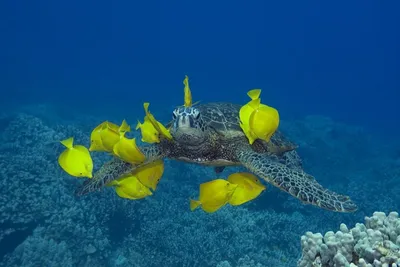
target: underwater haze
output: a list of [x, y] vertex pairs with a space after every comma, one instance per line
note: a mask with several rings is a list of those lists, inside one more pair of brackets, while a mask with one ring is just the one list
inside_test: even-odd
[[[400, 100], [400, 1], [146, 1], [20, 1], [2, 0], [0, 7], [0, 266], [102, 266], [263, 267], [296, 266], [302, 255], [301, 236], [308, 231], [315, 233], [336, 232], [342, 223], [352, 227], [377, 211], [400, 211]], [[229, 167], [217, 175], [213, 168], [169, 160], [165, 160], [165, 171], [153, 195], [134, 200], [119, 197], [110, 186], [84, 196], [76, 196], [75, 191], [87, 179], [70, 176], [59, 166], [58, 157], [66, 148], [59, 142], [73, 136], [75, 144], [90, 146], [92, 130], [106, 120], [120, 125], [124, 118], [132, 127], [130, 136], [140, 140], [141, 132], [134, 130], [138, 120], [144, 121], [143, 102], [149, 102], [151, 112], [164, 126], [171, 121], [174, 108], [184, 104], [184, 75], [188, 75], [194, 103], [227, 102], [244, 105], [250, 100], [246, 94], [250, 89], [261, 88], [261, 102], [278, 109], [280, 117], [279, 130], [296, 145], [304, 170], [326, 188], [350, 196], [359, 209], [350, 213], [339, 213], [306, 204], [262, 180], [267, 189], [255, 199], [239, 206], [226, 205], [214, 213], [208, 213], [201, 209], [189, 210], [189, 198], [199, 198], [199, 184], [240, 171], [245, 171], [244, 167]], [[91, 151], [95, 172], [112, 157], [106, 153]]]

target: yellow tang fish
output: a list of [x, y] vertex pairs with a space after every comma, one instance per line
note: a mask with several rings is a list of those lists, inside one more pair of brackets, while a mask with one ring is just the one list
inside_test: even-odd
[[185, 78], [183, 82], [184, 86], [184, 106], [187, 107], [191, 107], [192, 105], [192, 98], [191, 91], [189, 85], [189, 79], [187, 75], [185, 75]]
[[139, 164], [144, 162], [145, 160], [145, 156], [136, 145], [136, 140], [135, 138], [131, 139], [126, 138], [123, 134], [119, 141], [114, 145], [113, 150], [114, 154], [123, 160], [132, 164]]
[[164, 170], [164, 164], [163, 160], [158, 160], [140, 167], [135, 170], [132, 174], [136, 176], [142, 184], [149, 188], [151, 188], [154, 192], [163, 174]]
[[152, 193], [149, 188], [145, 186], [139, 181], [137, 177], [131, 174], [126, 174], [115, 180], [114, 180], [106, 185], [109, 186], [114, 186], [116, 191], [117, 195], [122, 198], [131, 199], [135, 200], [136, 199], [141, 199], [146, 197], [152, 195]]
[[150, 104], [147, 102], [143, 104], [146, 116], [148, 119], [152, 124], [157, 131], [168, 140], [172, 140], [172, 136], [166, 127], [155, 119], [153, 115], [150, 113], [148, 109]]
[[118, 142], [120, 137], [119, 132], [118, 133], [119, 128], [118, 126], [110, 122], [106, 121], [107, 122], [103, 123], [101, 128], [99, 132], [101, 142], [103, 146], [104, 151], [108, 152], [112, 152], [114, 144]]
[[251, 115], [254, 111], [254, 105], [256, 104], [255, 102], [259, 101], [259, 97], [261, 93], [261, 89], [252, 89], [254, 90], [250, 90], [247, 94], [252, 100], [243, 106], [241, 108], [239, 112], [240, 124], [240, 126], [244, 132], [249, 141], [250, 145], [251, 143], [252, 145], [257, 138], [251, 130], [250, 125], [250, 119]]
[[108, 152], [113, 152], [114, 148], [114, 145], [117, 144], [125, 133], [130, 131], [130, 127], [124, 119], [121, 124], [122, 125], [118, 127], [118, 126], [109, 122], [103, 125], [100, 134], [103, 146], [106, 150]]
[[104, 121], [103, 123], [99, 125], [92, 131], [90, 140], [91, 140], [89, 151], [105, 151], [105, 149], [102, 143], [101, 137], [100, 134]]
[[266, 105], [260, 104], [258, 108], [251, 114], [249, 123], [253, 133], [260, 139], [269, 142], [272, 136], [278, 128], [279, 124], [279, 114], [276, 109]]
[[159, 133], [154, 127], [152, 123], [145, 117], [144, 121], [142, 124], [139, 120], [136, 128], [136, 130], [140, 129], [142, 137], [141, 140], [142, 142], [151, 143], [159, 143], [160, 141], [159, 137]]
[[229, 182], [223, 179], [217, 179], [212, 181], [207, 182], [200, 185], [199, 200], [194, 200], [190, 199], [190, 208], [192, 211], [201, 205], [202, 209], [207, 212], [211, 213], [216, 211], [226, 204], [229, 200], [237, 187], [237, 185]]
[[229, 204], [236, 206], [245, 203], [254, 199], [262, 193], [266, 188], [259, 180], [256, 176], [250, 173], [243, 172], [239, 173], [235, 173], [230, 175], [227, 180], [233, 184], [237, 184], [238, 186], [234, 192], [229, 200]]
[[241, 108], [239, 113], [240, 121], [240, 125], [248, 139], [251, 145], [256, 139], [264, 140], [268, 142], [277, 129], [279, 125], [279, 114], [277, 110], [269, 106], [260, 103], [260, 98], [259, 98], [261, 91], [260, 89], [254, 89], [250, 91], [249, 90], [248, 95], [252, 100], [245, 105]]
[[117, 125], [107, 121], [105, 121], [97, 126], [92, 132], [91, 135], [91, 144], [89, 148], [89, 151], [107, 151], [103, 144], [101, 131], [102, 133], [103, 128], [108, 130], [110, 129], [113, 133], [117, 133], [119, 129]]
[[73, 141], [74, 141], [73, 137], [64, 140], [60, 142], [67, 148], [59, 155], [58, 162], [62, 169], [72, 176], [77, 177], [85, 177], [92, 178], [93, 162], [89, 152], [87, 148], [83, 146], [79, 145], [73, 145]]

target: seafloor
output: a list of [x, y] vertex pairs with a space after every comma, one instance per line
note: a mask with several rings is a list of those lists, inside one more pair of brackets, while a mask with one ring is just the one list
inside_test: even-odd
[[[132, 201], [118, 198], [111, 188], [80, 198], [74, 197], [74, 190], [83, 181], [66, 175], [57, 164], [57, 157], [63, 148], [58, 141], [74, 135], [76, 143], [88, 145], [90, 132], [96, 125], [105, 120], [119, 122], [123, 118], [71, 114], [47, 105], [36, 105], [15, 108], [0, 115], [0, 266], [141, 266], [151, 267], [183, 266], [187, 267], [214, 266], [296, 266], [301, 253], [300, 238], [306, 231], [321, 232], [338, 229], [341, 221], [351, 227], [376, 211], [400, 211], [400, 187], [398, 181], [400, 174], [400, 143], [369, 134], [361, 128], [342, 124], [325, 117], [313, 116], [294, 121], [282, 121], [281, 130], [299, 145], [299, 152], [303, 159], [304, 168], [325, 186], [338, 192], [350, 195], [359, 206], [359, 210], [353, 214], [339, 214], [304, 205], [292, 197], [271, 186], [257, 199], [245, 205], [237, 207], [227, 206], [212, 214], [206, 214], [201, 210], [189, 211], [188, 198], [197, 196], [199, 183], [216, 178], [213, 169], [175, 162], [167, 161], [164, 175], [154, 195], [142, 200]], [[110, 156], [100, 153], [93, 153], [96, 168]], [[224, 177], [238, 169], [232, 168], [221, 173]]]

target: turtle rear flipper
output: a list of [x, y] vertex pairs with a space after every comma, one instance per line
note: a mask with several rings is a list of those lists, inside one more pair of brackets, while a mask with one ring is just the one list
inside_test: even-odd
[[304, 203], [314, 205], [329, 210], [339, 212], [353, 212], [357, 210], [356, 204], [347, 196], [338, 194], [325, 188], [316, 181], [314, 177], [301, 170], [290, 168], [274, 160], [266, 155], [260, 154], [248, 149], [237, 150], [238, 159], [245, 167], [258, 176], [275, 186], [297, 198]]
[[112, 181], [118, 178], [127, 173], [132, 172], [137, 168], [144, 165], [148, 164], [165, 157], [160, 146], [156, 145], [147, 145], [149, 146], [138, 147], [145, 156], [146, 160], [143, 164], [137, 165], [133, 165], [129, 163], [123, 161], [118, 158], [114, 158], [110, 161], [104, 164], [94, 175], [93, 179], [88, 179], [79, 187], [75, 191], [75, 195], [80, 196], [88, 194], [95, 191], [99, 190], [106, 185]]
[[134, 165], [123, 161], [117, 158], [113, 158], [112, 160], [104, 164], [94, 175], [93, 179], [86, 179], [84, 183], [75, 190], [75, 195], [80, 196], [88, 194], [95, 191], [99, 190], [107, 184], [112, 181], [116, 179], [122, 175], [134, 169]]

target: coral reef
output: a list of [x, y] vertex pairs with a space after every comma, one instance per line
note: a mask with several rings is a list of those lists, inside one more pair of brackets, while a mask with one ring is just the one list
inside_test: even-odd
[[372, 217], [365, 217], [365, 224], [357, 223], [355, 227], [349, 230], [345, 224], [340, 224], [340, 230], [335, 233], [329, 230], [324, 236], [319, 233], [313, 234], [312, 232], [308, 232], [301, 237], [302, 252], [302, 256], [298, 263], [298, 267], [317, 266], [363, 266], [367, 267], [380, 266], [400, 266], [400, 220], [398, 212], [392, 212], [387, 216], [382, 212], [374, 212]]
[[[106, 119], [117, 122], [123, 121], [121, 116], [91, 117], [61, 113], [44, 104], [38, 108], [34, 106], [0, 114], [0, 266], [174, 266], [229, 266], [233, 267], [256, 266], [295, 266], [300, 256], [300, 245], [299, 238], [305, 231], [324, 232], [343, 222], [350, 225], [376, 210], [379, 202], [379, 210], [400, 210], [400, 192], [397, 186], [400, 163], [398, 149], [395, 145], [370, 138], [357, 128], [340, 125], [326, 118], [310, 117], [301, 121], [283, 122], [282, 127], [300, 146], [300, 151], [306, 169], [313, 174], [324, 184], [337, 191], [348, 192], [359, 205], [361, 210], [354, 214], [338, 214], [305, 205], [271, 186], [257, 199], [241, 207], [225, 207], [215, 214], [207, 214], [201, 211], [191, 212], [188, 207], [188, 199], [196, 194], [199, 183], [216, 178], [213, 169], [170, 161], [165, 162], [165, 174], [153, 196], [139, 201], [133, 201], [117, 198], [111, 187], [78, 199], [73, 192], [82, 180], [71, 177], [64, 173], [57, 164], [57, 156], [63, 149], [58, 141], [73, 135], [77, 143], [88, 145], [90, 130]], [[103, 153], [92, 153], [96, 169], [110, 157]], [[238, 169], [228, 168], [221, 174], [225, 177]], [[384, 244], [381, 250], [391, 249]]]

